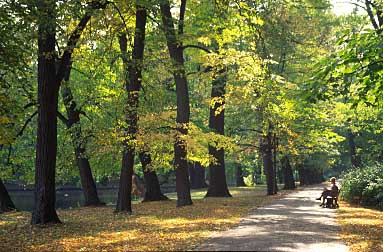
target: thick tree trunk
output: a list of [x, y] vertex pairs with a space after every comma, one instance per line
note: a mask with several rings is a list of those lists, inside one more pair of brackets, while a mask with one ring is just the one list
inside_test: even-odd
[[244, 182], [242, 166], [240, 163], [235, 163], [236, 173], [236, 185], [237, 187], [246, 186], [245, 182]]
[[117, 212], [132, 212], [131, 205], [132, 178], [133, 172], [135, 148], [135, 142], [137, 131], [137, 125], [138, 117], [137, 113], [139, 93], [141, 86], [143, 56], [144, 54], [146, 17], [147, 19], [146, 9], [136, 4], [136, 26], [134, 38], [134, 44], [131, 61], [130, 63], [127, 56], [127, 41], [126, 34], [121, 35], [119, 40], [125, 72], [126, 73], [125, 86], [128, 96], [127, 104], [125, 114], [125, 121], [128, 126], [125, 130], [127, 140], [124, 140], [124, 147], [120, 180], [120, 184], [116, 209]]
[[56, 22], [55, 9], [56, 1], [42, 0], [38, 0], [37, 5], [39, 13], [38, 28], [38, 116], [37, 135], [36, 154], [35, 177], [35, 203], [31, 223], [34, 224], [60, 223], [55, 208], [55, 201], [56, 197], [55, 186], [55, 175], [57, 148], [57, 116], [58, 100], [59, 84], [56, 79], [55, 48], [56, 41], [55, 36]]
[[[173, 72], [176, 88], [177, 103], [176, 132], [174, 147], [174, 167], [176, 175], [177, 206], [182, 206], [191, 205], [192, 203], [190, 192], [190, 186], [188, 170], [187, 155], [187, 144], [183, 137], [188, 134], [188, 127], [190, 115], [190, 109], [188, 88], [183, 55], [183, 47], [182, 42], [177, 40], [170, 8], [170, 4], [168, 0], [163, 0], [160, 4], [161, 15], [166, 37], [169, 54], [173, 62], [174, 71]], [[183, 34], [183, 19], [185, 11], [186, 0], [181, 0], [180, 16], [180, 20], [178, 32], [179, 36]]]
[[295, 189], [295, 184], [292, 167], [291, 167], [289, 159], [287, 155], [283, 156], [283, 157], [281, 161], [282, 165], [283, 178], [284, 182], [284, 189]]
[[127, 151], [126, 148], [123, 152], [120, 179], [119, 185], [118, 198], [115, 212], [123, 212], [132, 213], [131, 201], [132, 197], [131, 193], [132, 191], [132, 181], [133, 169], [134, 155], [132, 151]]
[[[68, 119], [65, 122], [68, 129], [73, 131], [71, 135], [73, 144], [75, 151], [75, 155], [80, 175], [80, 179], [85, 200], [84, 205], [87, 206], [92, 206], [105, 205], [99, 199], [96, 187], [96, 184], [93, 178], [91, 169], [89, 161], [86, 156], [86, 152], [85, 145], [83, 142], [83, 137], [81, 131], [80, 116], [80, 112], [77, 107], [77, 105], [73, 97], [71, 90], [68, 86], [64, 85], [61, 88], [61, 94], [66, 110]], [[70, 69], [69, 69], [65, 78], [65, 82], [69, 82]]]
[[276, 182], [275, 178], [275, 174], [273, 165], [272, 148], [273, 147], [271, 141], [271, 135], [270, 132], [267, 136], [262, 136], [260, 144], [260, 149], [263, 161], [263, 164], [266, 177], [267, 189], [267, 193], [268, 195], [272, 195], [276, 194], [276, 189], [275, 182]]
[[190, 162], [189, 164], [190, 184], [192, 189], [197, 189], [206, 188], [207, 186], [206, 182], [205, 181], [205, 169], [201, 164], [200, 162]]
[[356, 150], [356, 145], [354, 140], [355, 138], [355, 134], [350, 130], [352, 129], [348, 129], [347, 134], [348, 137], [349, 151], [351, 162], [352, 167], [357, 168], [361, 166], [361, 160], [359, 155], [357, 155]]
[[12, 201], [4, 184], [3, 183], [3, 182], [0, 178], [0, 213], [16, 210], [15, 206]]
[[142, 202], [159, 201], [164, 200], [168, 200], [168, 197], [162, 194], [159, 182], [157, 175], [155, 171], [150, 169], [151, 158], [150, 154], [145, 152], [141, 152], [139, 155], [140, 160], [142, 165], [144, 176], [145, 190], [146, 188], [144, 198]]
[[[209, 163], [209, 185], [206, 197], [231, 197], [227, 184], [226, 180], [225, 167], [225, 152], [223, 148], [217, 149], [214, 145], [209, 145], [209, 154], [216, 159], [214, 163]], [[213, 131], [218, 134], [224, 135], [224, 107], [225, 103], [224, 99], [226, 82], [225, 77], [221, 75], [215, 78], [212, 83], [211, 99], [215, 100], [218, 98], [220, 102], [215, 102], [213, 106], [210, 107], [209, 128]], [[224, 74], [224, 71], [222, 71], [218, 74]]]

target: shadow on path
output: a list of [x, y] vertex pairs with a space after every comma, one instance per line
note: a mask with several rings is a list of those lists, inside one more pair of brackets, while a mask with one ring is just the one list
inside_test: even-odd
[[303, 190], [292, 193], [281, 199], [274, 201], [274, 203], [251, 211], [250, 215], [243, 219], [237, 227], [223, 232], [213, 234], [207, 241], [197, 248], [197, 250], [212, 251], [222, 250], [231, 251], [287, 251], [312, 252], [347, 252], [348, 249], [336, 234], [341, 230], [335, 219], [335, 209], [323, 208], [319, 207], [320, 202], [314, 199], [320, 195], [323, 188], [322, 185], [308, 187]]

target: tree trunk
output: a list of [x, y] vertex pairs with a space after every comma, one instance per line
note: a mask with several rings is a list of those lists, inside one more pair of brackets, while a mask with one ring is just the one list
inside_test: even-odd
[[352, 129], [348, 129], [347, 134], [348, 137], [349, 151], [351, 162], [352, 167], [357, 168], [359, 168], [361, 165], [361, 160], [359, 155], [357, 155], [356, 150], [356, 145], [354, 140], [355, 138], [355, 134], [350, 130]]
[[[215, 158], [215, 162], [209, 164], [210, 177], [209, 178], [209, 185], [206, 197], [231, 197], [227, 184], [226, 180], [225, 167], [225, 153], [224, 148], [217, 149], [215, 146], [209, 144], [209, 155]], [[211, 100], [219, 98], [219, 101], [214, 103], [214, 105], [210, 107], [209, 128], [214, 132], [218, 134], [224, 135], [224, 107], [225, 103], [224, 99], [225, 91], [226, 79], [225, 81], [224, 71], [219, 71], [220, 76], [216, 76], [212, 83]]]
[[35, 201], [31, 224], [61, 223], [55, 209], [55, 201], [56, 197], [55, 186], [55, 175], [57, 148], [57, 118], [58, 98], [59, 84], [56, 79], [55, 56], [55, 47], [56, 41], [55, 37], [56, 21], [56, 14], [55, 9], [56, 1], [48, 0], [38, 0], [37, 5], [39, 13], [38, 26], [38, 117], [36, 153], [35, 174]]
[[266, 177], [267, 189], [267, 193], [268, 195], [272, 195], [276, 194], [275, 177], [275, 173], [273, 167], [272, 146], [271, 139], [271, 135], [270, 132], [267, 136], [262, 136], [260, 144], [260, 149], [263, 161], [263, 164]]
[[[66, 125], [69, 130], [72, 130], [71, 135], [72, 141], [75, 151], [75, 155], [80, 175], [80, 179], [85, 200], [84, 205], [87, 206], [92, 206], [105, 205], [99, 199], [96, 187], [96, 184], [93, 178], [91, 169], [89, 161], [86, 155], [86, 151], [81, 130], [80, 117], [80, 112], [77, 107], [77, 105], [73, 97], [71, 89], [66, 85], [61, 85], [61, 94], [66, 110], [68, 119], [66, 121]], [[70, 68], [64, 81], [68, 82], [70, 74]]]
[[168, 197], [162, 194], [158, 178], [155, 171], [150, 169], [151, 157], [149, 153], [145, 152], [142, 152], [138, 154], [142, 165], [144, 176], [145, 190], [146, 188], [144, 198], [142, 202], [168, 200]]
[[197, 189], [206, 188], [207, 186], [206, 182], [205, 181], [205, 169], [201, 164], [200, 162], [190, 162], [189, 165], [190, 182], [192, 190], [193, 189]]
[[6, 212], [8, 211], [12, 211], [16, 209], [15, 206], [12, 201], [4, 184], [3, 183], [3, 182], [0, 178], [0, 213]]
[[236, 185], [237, 187], [246, 186], [245, 182], [244, 181], [242, 167], [243, 166], [239, 163], [235, 163], [236, 173]]
[[297, 166], [298, 170], [300, 186], [309, 185], [309, 180], [308, 176], [307, 171], [304, 167], [303, 165], [299, 165]]
[[136, 5], [136, 26], [134, 38], [134, 44], [131, 61], [130, 63], [127, 56], [127, 41], [126, 34], [121, 35], [119, 40], [126, 77], [125, 78], [125, 86], [128, 96], [127, 104], [125, 114], [125, 121], [128, 126], [125, 130], [126, 138], [123, 144], [124, 148], [122, 160], [122, 164], [118, 197], [116, 209], [117, 212], [132, 212], [131, 205], [132, 178], [133, 172], [135, 148], [135, 143], [137, 131], [137, 125], [138, 117], [137, 113], [139, 92], [141, 86], [142, 70], [145, 40], [146, 10], [143, 6]]
[[276, 193], [278, 192], [277, 173], [277, 144], [278, 146], [276, 135], [274, 132], [273, 137], [273, 142], [272, 140], [273, 148], [273, 161], [274, 179], [275, 179], [274, 186], [275, 186], [274, 191]]
[[[170, 9], [170, 4], [168, 0], [162, 0], [160, 6], [160, 7], [167, 45], [170, 57], [173, 62], [173, 74], [176, 86], [177, 107], [176, 128], [176, 133], [174, 147], [174, 167], [176, 175], [177, 207], [191, 205], [192, 203], [190, 192], [190, 186], [188, 170], [187, 155], [187, 144], [183, 137], [188, 134], [188, 127], [190, 115], [190, 109], [188, 88], [183, 55], [183, 47], [182, 42], [177, 40], [176, 34]], [[180, 19], [178, 32], [179, 36], [183, 34], [183, 19], [185, 11], [186, 0], [181, 0]]]
[[96, 206], [105, 205], [105, 203], [101, 202], [98, 196], [96, 185], [95, 181], [94, 181], [89, 161], [87, 157], [85, 155], [85, 150], [86, 149], [77, 147], [75, 151], [76, 158], [80, 173], [80, 178], [85, 201], [84, 204], [86, 206]]
[[126, 148], [123, 152], [122, 161], [122, 165], [119, 185], [118, 198], [115, 212], [123, 212], [132, 213], [131, 202], [132, 194], [131, 196], [132, 188], [132, 182], [133, 168], [134, 156], [131, 151], [127, 151]]
[[287, 155], [285, 155], [282, 159], [281, 161], [282, 165], [283, 178], [284, 182], [284, 189], [295, 189], [295, 184], [292, 167], [291, 167], [289, 159]]

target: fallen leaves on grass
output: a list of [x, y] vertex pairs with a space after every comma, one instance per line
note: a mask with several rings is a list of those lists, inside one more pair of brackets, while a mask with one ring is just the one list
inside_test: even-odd
[[338, 209], [337, 216], [339, 222], [342, 228], [341, 237], [346, 241], [347, 245], [351, 248], [352, 252], [383, 252], [383, 212], [378, 210], [370, 209], [359, 206], [353, 206], [347, 203], [342, 202], [341, 208]]
[[179, 250], [192, 249], [204, 239], [213, 231], [224, 230], [238, 223], [241, 217], [245, 215], [252, 207], [259, 206], [269, 203], [281, 195], [265, 197], [265, 187], [256, 188], [231, 188], [232, 198], [200, 198], [201, 191], [194, 192], [198, 199], [194, 199], [194, 204], [186, 207], [176, 208], [174, 201], [151, 202], [133, 204], [133, 215], [113, 214], [113, 207], [103, 207], [93, 208], [87, 207], [70, 210], [63, 210], [58, 212], [63, 224], [50, 226], [45, 228], [30, 227], [30, 213], [24, 212], [16, 212], [0, 215], [0, 251], [90, 251], [122, 251]]

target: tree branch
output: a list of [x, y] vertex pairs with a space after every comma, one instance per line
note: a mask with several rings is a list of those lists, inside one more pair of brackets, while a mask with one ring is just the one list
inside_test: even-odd
[[186, 0], [181, 0], [180, 13], [178, 27], [178, 35], [182, 35], [184, 30], [184, 20], [186, 8]]
[[186, 45], [182, 47], [184, 48], [182, 49], [192, 48], [199, 49], [205, 51], [207, 53], [211, 53], [211, 51], [209, 49], [199, 45]]
[[70, 123], [68, 119], [58, 111], [57, 112], [57, 116], [68, 128], [70, 127]]
[[60, 86], [61, 82], [67, 74], [70, 69], [72, 64], [71, 60], [73, 51], [79, 40], [79, 39], [83, 32], [88, 22], [93, 14], [93, 11], [97, 9], [104, 9], [109, 2], [110, 1], [97, 1], [95, 0], [88, 4], [86, 12], [80, 21], [75, 29], [71, 34], [68, 41], [67, 45], [61, 58], [60, 62], [56, 76], [57, 81]]
[[26, 109], [33, 106], [38, 105], [38, 103], [36, 102], [31, 102], [27, 104], [22, 108]]
[[38, 111], [35, 111], [25, 122], [23, 126], [19, 132], [17, 133], [16, 137], [22, 136], [23, 133], [25, 129], [29, 123], [34, 117], [35, 116], [38, 114]]
[[371, 2], [370, 0], [366, 0], [365, 2], [366, 6], [366, 9], [371, 22], [375, 30], [378, 31], [379, 29], [379, 28], [378, 24], [377, 24], [371, 8], [372, 3]]

